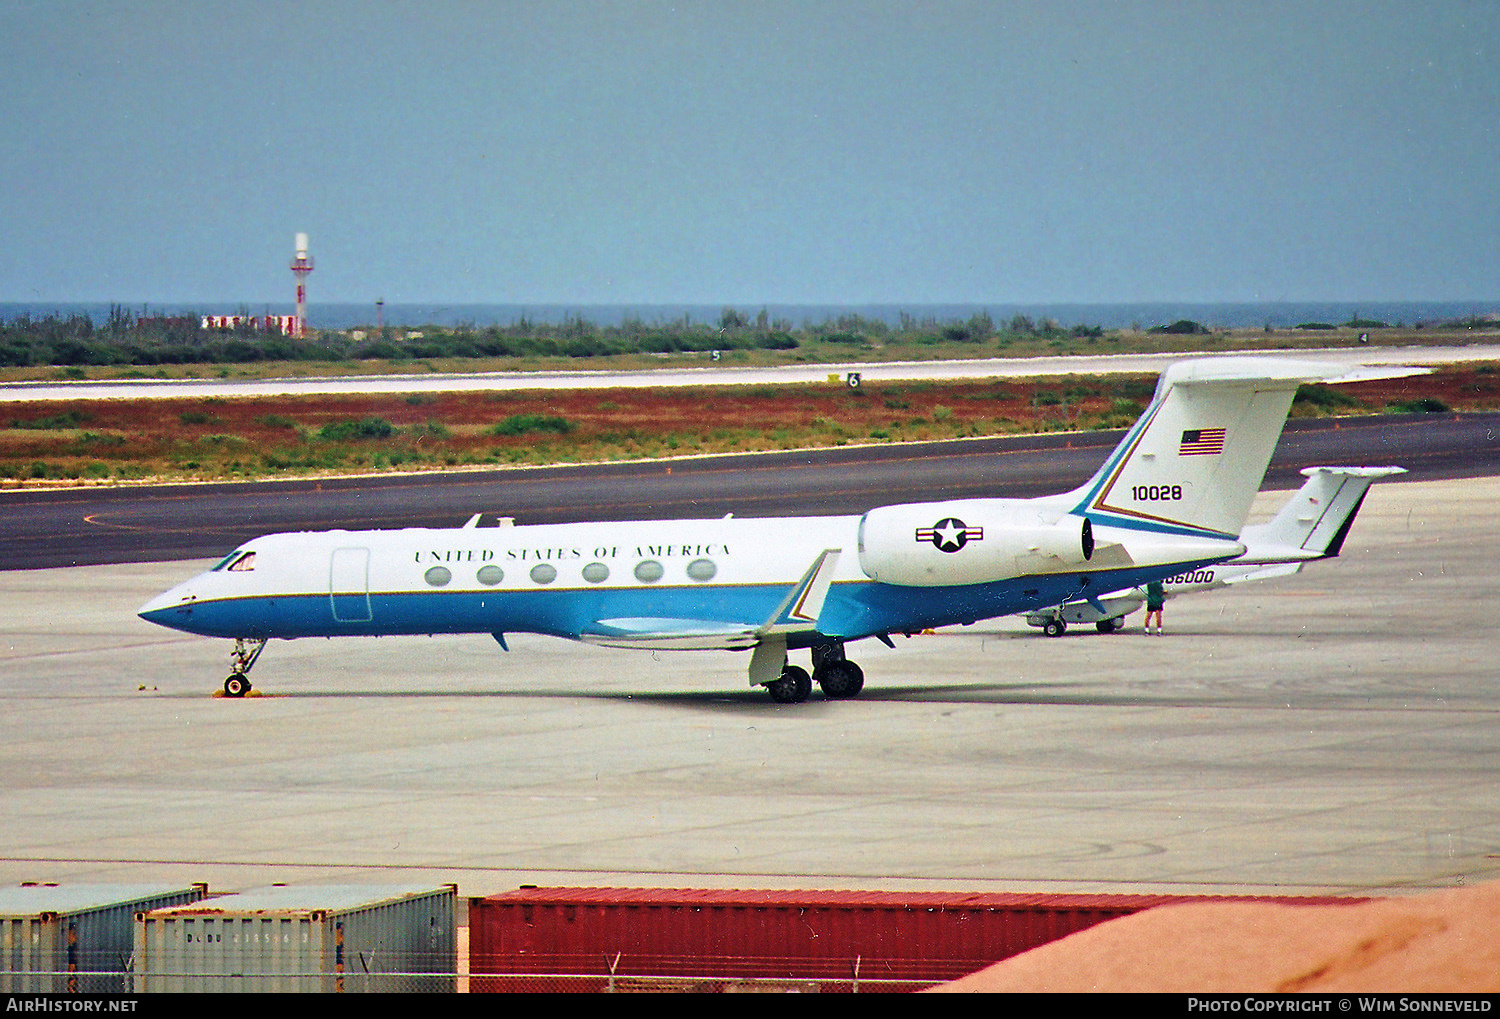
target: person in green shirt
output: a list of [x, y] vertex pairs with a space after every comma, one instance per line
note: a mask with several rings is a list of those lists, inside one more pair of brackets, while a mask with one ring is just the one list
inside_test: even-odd
[[1159, 636], [1163, 631], [1163, 611], [1165, 600], [1164, 586], [1160, 580], [1148, 583], [1146, 590], [1146, 603], [1145, 630], [1148, 635], [1153, 633], [1152, 625], [1154, 616], [1155, 632]]

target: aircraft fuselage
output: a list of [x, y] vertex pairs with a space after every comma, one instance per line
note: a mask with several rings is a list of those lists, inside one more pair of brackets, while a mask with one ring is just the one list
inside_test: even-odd
[[[205, 636], [259, 639], [353, 635], [532, 632], [604, 644], [734, 648], [733, 623], [748, 633], [764, 623], [816, 556], [828, 548], [841, 551], [815, 629], [789, 635], [789, 647], [806, 646], [824, 637], [849, 640], [996, 617], [1095, 591], [1107, 591], [1239, 555], [1240, 545], [1225, 541], [1204, 541], [1191, 559], [1175, 546], [1167, 563], [1147, 554], [1117, 568], [1093, 569], [1087, 561], [1068, 573], [1011, 577], [984, 583], [914, 587], [878, 583], [864, 574], [857, 555], [860, 516], [776, 519], [715, 519], [435, 529], [307, 532], [269, 535], [248, 543], [213, 569], [163, 593], [141, 610], [144, 619]], [[1133, 535], [1101, 533], [1099, 541], [1132, 540]]]

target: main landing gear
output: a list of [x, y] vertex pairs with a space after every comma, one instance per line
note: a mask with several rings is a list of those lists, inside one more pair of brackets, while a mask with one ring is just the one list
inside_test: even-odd
[[811, 694], [812, 680], [807, 670], [795, 665], [787, 664], [778, 679], [764, 685], [772, 699], [778, 703], [800, 703], [806, 701]]
[[773, 700], [779, 703], [800, 703], [809, 699], [814, 682], [820, 687], [825, 698], [832, 700], [853, 698], [861, 692], [865, 676], [860, 666], [844, 658], [843, 641], [812, 646], [812, 674], [796, 665], [784, 664], [779, 678], [763, 684]]
[[267, 642], [265, 638], [259, 639], [236, 638], [234, 648], [231, 653], [231, 674], [225, 679], [223, 687], [225, 696], [233, 698], [242, 698], [251, 690], [251, 684], [248, 678], [249, 671], [262, 652]]
[[[1027, 620], [1030, 625], [1041, 626], [1045, 634], [1050, 637], [1060, 637], [1068, 631], [1068, 624], [1060, 614], [1045, 616], [1040, 613], [1029, 615]], [[1123, 617], [1113, 617], [1097, 620], [1094, 625], [1097, 631], [1102, 634], [1107, 634], [1115, 632], [1123, 627]]]

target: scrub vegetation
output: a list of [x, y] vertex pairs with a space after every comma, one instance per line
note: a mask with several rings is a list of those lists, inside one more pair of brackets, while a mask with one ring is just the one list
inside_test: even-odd
[[[40, 402], [0, 405], [0, 485], [260, 478], [613, 460], [1042, 432], [1112, 429], [1129, 426], [1150, 398], [1156, 377], [1066, 377], [1008, 382], [874, 383], [851, 389], [834, 368], [828, 384], [647, 390], [471, 392], [371, 396]], [[297, 339], [243, 325], [230, 330], [203, 329], [200, 316], [158, 317], [114, 307], [102, 324], [85, 316], [22, 318], [0, 323], [0, 381], [72, 379], [290, 376], [724, 365], [825, 364], [1035, 355], [1169, 352], [1494, 341], [1500, 322], [1484, 319], [1407, 326], [1355, 318], [1341, 326], [1307, 322], [1295, 329], [1218, 330], [1191, 320], [1113, 331], [1016, 315], [1003, 322], [984, 314], [946, 322], [903, 316], [895, 323], [853, 315], [800, 325], [726, 308], [716, 322], [673, 321], [602, 326], [583, 320], [324, 331]], [[1490, 410], [1500, 407], [1492, 367], [1470, 366], [1425, 377], [1338, 387], [1306, 387], [1298, 396], [1293, 415]]]
[[[0, 408], [0, 485], [261, 478], [659, 458], [680, 455], [805, 448], [1025, 433], [1119, 429], [1132, 423], [1152, 396], [1155, 375], [948, 382], [870, 382], [853, 389], [842, 380], [807, 385], [595, 390], [483, 391], [374, 395], [11, 403]], [[1293, 416], [1500, 409], [1500, 381], [1493, 367], [1478, 364], [1407, 379], [1303, 388], [1294, 404]]]
[[1293, 329], [1222, 330], [1190, 320], [1114, 331], [1088, 325], [1068, 326], [1019, 314], [1001, 322], [982, 312], [960, 322], [902, 316], [894, 323], [850, 313], [818, 323], [795, 324], [725, 308], [716, 322], [630, 320], [606, 326], [575, 317], [556, 324], [521, 320], [505, 326], [464, 324], [315, 331], [299, 339], [241, 324], [233, 329], [203, 329], [201, 316], [158, 317], [114, 307], [101, 324], [86, 315], [22, 317], [0, 322], [0, 380], [301, 376], [364, 373], [461, 372], [571, 368], [643, 368], [674, 364], [762, 365], [1077, 354], [1237, 350], [1372, 344], [1447, 344], [1500, 335], [1500, 320], [1475, 318], [1454, 322], [1392, 325], [1355, 317], [1345, 324], [1305, 323]]

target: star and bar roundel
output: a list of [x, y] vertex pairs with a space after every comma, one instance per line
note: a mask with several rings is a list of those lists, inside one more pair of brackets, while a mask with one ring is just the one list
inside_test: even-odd
[[983, 529], [979, 527], [970, 527], [958, 518], [950, 517], [941, 520], [931, 528], [916, 528], [915, 538], [917, 542], [930, 542], [939, 550], [945, 553], [956, 553], [971, 541], [983, 540]]

